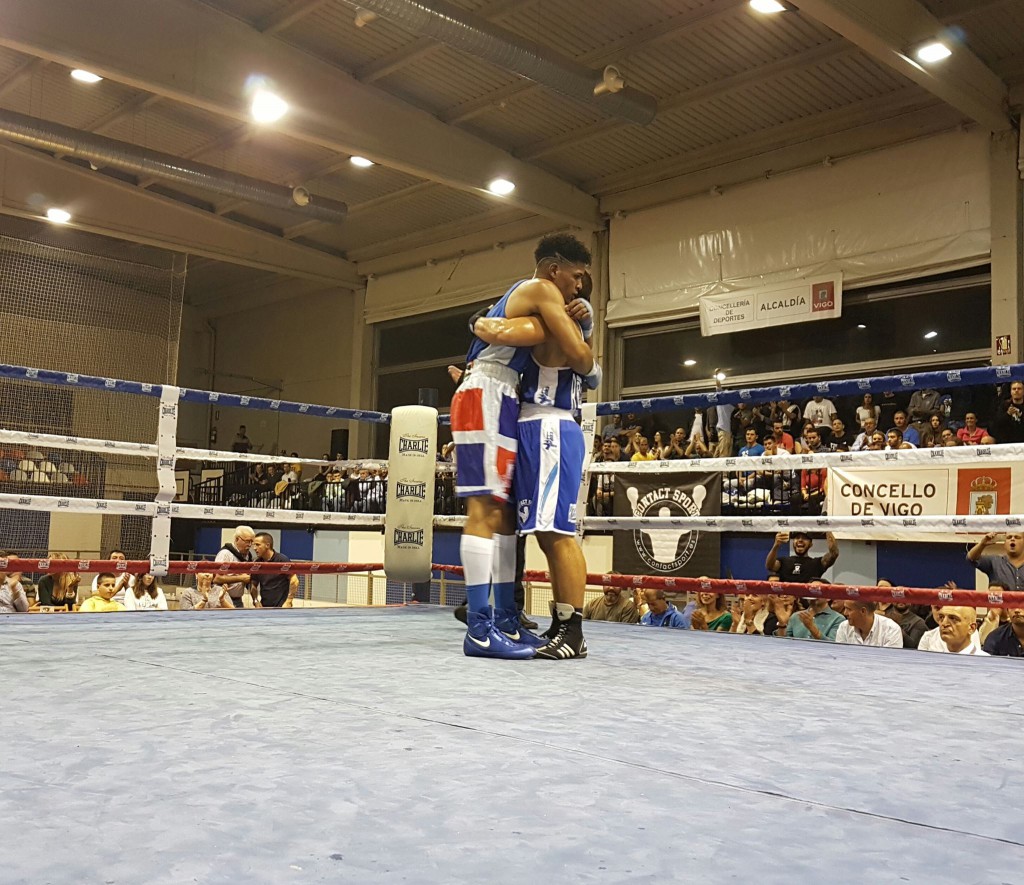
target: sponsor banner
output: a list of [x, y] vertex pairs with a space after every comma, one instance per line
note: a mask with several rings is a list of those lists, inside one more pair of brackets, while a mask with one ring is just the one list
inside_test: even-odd
[[701, 334], [707, 336], [823, 319], [841, 317], [842, 297], [842, 275], [824, 275], [816, 278], [791, 282], [783, 285], [701, 297], [699, 303]]
[[[625, 574], [698, 577], [704, 575], [716, 576], [720, 568], [720, 537], [718, 533], [683, 529], [638, 528], [634, 530], [616, 532], [613, 541], [613, 562], [615, 571]], [[615, 515], [639, 517], [694, 517], [719, 515], [721, 505], [721, 473], [707, 473], [668, 478], [647, 474], [615, 476]]]
[[[997, 462], [990, 463], [974, 461], [969, 467], [952, 464], [942, 467], [905, 465], [901, 469], [833, 467], [828, 472], [828, 514], [835, 517], [852, 516], [865, 518], [900, 517], [900, 527], [893, 530], [891, 537], [895, 540], [923, 540], [945, 542], [964, 539], [962, 535], [921, 533], [915, 521], [919, 517], [961, 515], [980, 517], [1018, 513], [1024, 502], [1024, 469]], [[839, 536], [856, 537], [856, 532], [845, 531]]]

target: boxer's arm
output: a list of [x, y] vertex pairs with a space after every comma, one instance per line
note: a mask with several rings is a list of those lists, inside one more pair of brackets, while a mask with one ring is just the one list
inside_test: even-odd
[[531, 347], [546, 341], [546, 333], [542, 322], [535, 316], [513, 318], [485, 317], [476, 320], [473, 327], [473, 333], [487, 344], [503, 346], [524, 347]]
[[545, 280], [536, 280], [527, 294], [532, 309], [530, 312], [540, 316], [551, 337], [555, 341], [566, 356], [568, 364], [574, 371], [583, 376], [589, 376], [594, 370], [595, 361], [589, 345], [584, 341], [577, 323], [566, 313], [564, 300], [559, 291], [553, 284]]

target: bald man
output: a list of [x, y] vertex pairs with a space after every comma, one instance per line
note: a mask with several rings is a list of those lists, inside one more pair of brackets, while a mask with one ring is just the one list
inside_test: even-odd
[[940, 637], [949, 653], [987, 656], [986, 652], [981, 649], [976, 638], [977, 630], [977, 612], [975, 608], [963, 606], [943, 606], [939, 611], [936, 619], [939, 625]]

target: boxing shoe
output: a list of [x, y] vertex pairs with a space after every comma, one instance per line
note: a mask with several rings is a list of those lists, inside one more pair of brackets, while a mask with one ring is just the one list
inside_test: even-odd
[[552, 641], [558, 632], [560, 622], [556, 614], [556, 603], [553, 601], [549, 601], [549, 611], [551, 619], [551, 623], [545, 631], [540, 636], [547, 641]]
[[468, 611], [468, 628], [464, 640], [464, 654], [468, 656], [514, 660], [524, 660], [532, 658], [535, 652], [533, 647], [514, 642], [510, 639], [495, 625], [492, 609], [489, 607], [483, 612]]
[[512, 641], [535, 648], [538, 648], [548, 643], [548, 639], [538, 636], [521, 626], [518, 610], [513, 609], [495, 610], [495, 622], [499, 630]]
[[582, 614], [574, 610], [570, 604], [552, 603], [557, 629], [552, 639], [544, 646], [536, 650], [536, 659], [561, 660], [586, 658], [588, 651], [582, 628]]

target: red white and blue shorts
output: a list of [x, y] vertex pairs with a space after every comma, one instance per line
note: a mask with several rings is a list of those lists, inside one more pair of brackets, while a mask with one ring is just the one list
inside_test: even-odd
[[459, 497], [490, 496], [502, 502], [509, 501], [517, 453], [517, 426], [519, 411], [518, 373], [505, 366], [487, 363], [477, 363], [460, 386], [451, 403], [451, 429], [456, 448], [456, 493]]

